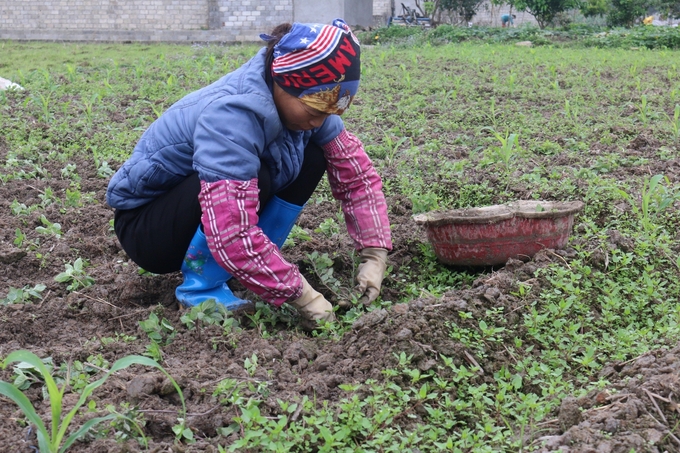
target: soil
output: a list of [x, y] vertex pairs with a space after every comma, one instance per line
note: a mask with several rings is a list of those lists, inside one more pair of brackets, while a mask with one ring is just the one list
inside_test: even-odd
[[[180, 282], [181, 274], [142, 275], [121, 249], [111, 229], [112, 211], [104, 202], [107, 179], [99, 177], [91, 160], [76, 161], [82, 193], [90, 193], [95, 202], [72, 208], [52, 203], [40, 214], [14, 215], [10, 209], [14, 200], [29, 206], [40, 202], [48, 187], [63, 196], [71, 181], [59, 177], [64, 164], [48, 160], [43, 167], [53, 176], [47, 179], [13, 180], [11, 184], [0, 184], [0, 236], [1, 288], [47, 285], [40, 298], [31, 303], [1, 307], [0, 358], [18, 349], [29, 349], [41, 357], [51, 357], [55, 364], [87, 360], [90, 355], [100, 354], [111, 363], [128, 354], [144, 354], [148, 338], [138, 325], [153, 312], [169, 321], [178, 332], [171, 343], [163, 347], [163, 367], [177, 380], [186, 398], [188, 421], [198, 442], [187, 446], [175, 444], [172, 430], [180, 403], [160, 373], [136, 366], [120, 371], [93, 394], [98, 409], [129, 402], [144, 412], [152, 451], [218, 451], [213, 437], [237, 415], [233, 406], [223, 405], [211, 396], [219, 381], [229, 377], [241, 382], [268, 381], [270, 392], [261, 410], [268, 417], [280, 413], [277, 400], [298, 401], [305, 396], [335, 403], [345, 395], [338, 385], [385, 379], [381, 371], [395, 365], [395, 353], [413, 354], [413, 362], [424, 372], [435, 366], [439, 354], [454, 358], [456, 363], [470, 365], [476, 360], [447, 334], [446, 321], [464, 309], [480, 320], [489, 306], [504, 306], [510, 323], [520, 323], [522, 304], [511, 293], [520, 281], [541, 285], [534, 277], [536, 269], [554, 262], [563, 263], [573, 255], [571, 250], [544, 250], [527, 262], [512, 260], [499, 269], [483, 269], [471, 286], [449, 292], [441, 298], [425, 297], [371, 311], [356, 320], [352, 329], [338, 341], [317, 337], [285, 323], [269, 326], [266, 338], [245, 312], [235, 314], [243, 329], [225, 337], [217, 326], [187, 330], [180, 320], [183, 311], [175, 304], [174, 289]], [[624, 363], [609, 364], [601, 373], [612, 383], [609, 388], [580, 399], [564, 399], [559, 412], [541, 426], [541, 438], [533, 440], [536, 447], [545, 442], [541, 451], [588, 452], [679, 451], [680, 441], [668, 432], [666, 420], [675, 419], [680, 391], [680, 348], [652, 352]], [[396, 274], [402, 265], [417, 273], [423, 233], [413, 220], [409, 200], [402, 196], [388, 197], [395, 246], [388, 259]], [[313, 232], [311, 240], [283, 250], [291, 261], [299, 264], [313, 285], [322, 287], [306, 265], [305, 255], [317, 250], [334, 257], [337, 277], [351, 282], [351, 240], [344, 232], [330, 238]], [[35, 437], [16, 404], [0, 397], [0, 450], [27, 453], [35, 450]], [[70, 292], [53, 277], [77, 258], [87, 260], [95, 285]], [[121, 443], [110, 437], [76, 442], [70, 451], [87, 453], [137, 451], [136, 442]], [[337, 217], [338, 205], [331, 201], [307, 206], [298, 224], [312, 233], [321, 219]], [[476, 362], [483, 369], [478, 381], [493, 380], [493, 373], [512, 360], [499, 345], [499, 350]], [[627, 153], [654, 156], [650, 137], [638, 136], [633, 139]], [[37, 384], [26, 392], [44, 420], [49, 420], [50, 406], [43, 401]], [[62, 238], [37, 233], [42, 213], [52, 222], [61, 224]], [[399, 301], [403, 294], [398, 282], [387, 277], [382, 299]], [[678, 160], [658, 163], [659, 168], [649, 168], [651, 175], [662, 171], [677, 183]], [[253, 377], [244, 370], [244, 360], [256, 353], [260, 365]], [[28, 234], [23, 247], [13, 245], [17, 227]], [[611, 233], [612, 246], [625, 247], [625, 240]], [[41, 254], [28, 250], [25, 244], [39, 241]], [[78, 395], [67, 392], [64, 406], [71, 407]], [[12, 380], [12, 368], [0, 372], [0, 380]], [[512, 188], [519, 197], [531, 189], [517, 185]], [[86, 413], [76, 416], [76, 427], [92, 416]], [[7, 146], [0, 137], [0, 158], [7, 154]], [[478, 174], [479, 180], [492, 180], [489, 174]], [[125, 336], [137, 337], [138, 341], [125, 342]]]

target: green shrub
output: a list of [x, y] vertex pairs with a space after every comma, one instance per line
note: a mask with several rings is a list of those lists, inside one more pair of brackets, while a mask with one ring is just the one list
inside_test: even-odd
[[523, 41], [530, 41], [535, 45], [575, 45], [587, 47], [619, 48], [642, 47], [653, 49], [680, 49], [680, 27], [666, 27], [639, 26], [632, 28], [609, 28], [599, 25], [576, 23], [553, 29], [541, 29], [531, 25], [514, 28], [489, 27], [483, 26], [464, 27], [444, 24], [432, 29], [426, 30], [419, 27], [409, 27], [397, 26], [385, 27], [369, 32], [360, 33], [359, 36], [363, 44], [409, 43], [416, 45], [424, 43], [439, 44], [476, 40], [495, 43]]

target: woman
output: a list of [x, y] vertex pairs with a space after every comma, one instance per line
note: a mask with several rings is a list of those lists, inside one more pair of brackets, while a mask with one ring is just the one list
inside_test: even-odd
[[176, 102], [144, 132], [131, 157], [110, 180], [106, 200], [115, 210], [115, 231], [127, 255], [144, 269], [156, 273], [182, 272], [185, 281], [176, 289], [176, 297], [184, 306], [193, 306], [211, 298], [231, 309], [246, 303], [234, 296], [226, 283], [232, 276], [272, 305], [292, 304], [305, 321], [334, 320], [332, 305], [304, 279], [297, 267], [284, 259], [279, 250], [326, 170], [334, 197], [341, 201], [347, 226], [362, 259], [356, 275], [362, 302], [369, 303], [378, 297], [386, 265], [386, 256], [392, 245], [383, 186], [360, 141], [345, 129], [340, 116], [350, 104], [358, 88], [360, 75], [360, 45], [345, 22], [338, 18], [330, 25], [296, 23], [279, 25], [270, 35], [260, 35], [269, 44], [239, 69]]

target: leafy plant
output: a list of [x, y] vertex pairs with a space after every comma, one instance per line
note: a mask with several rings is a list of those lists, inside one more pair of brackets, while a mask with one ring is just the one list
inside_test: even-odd
[[125, 441], [129, 439], [135, 439], [143, 448], [148, 448], [148, 440], [143, 429], [146, 425], [146, 421], [143, 413], [139, 411], [137, 407], [132, 406], [127, 402], [122, 402], [119, 409], [112, 405], [107, 405], [106, 410], [114, 416], [109, 423], [108, 428], [98, 430], [105, 436], [109, 433], [113, 431], [114, 438], [121, 441]]
[[676, 141], [680, 139], [680, 105], [675, 103], [674, 113], [672, 119], [670, 116], [666, 115], [669, 121], [670, 129]]
[[66, 382], [59, 388], [49, 370], [40, 358], [30, 351], [22, 350], [10, 353], [3, 362], [3, 368], [14, 362], [26, 362], [38, 370], [47, 387], [51, 410], [52, 422], [49, 430], [38, 415], [30, 400], [14, 385], [0, 380], [0, 394], [10, 399], [17, 404], [26, 417], [36, 428], [38, 443], [41, 452], [57, 453], [63, 453], [77, 440], [83, 436], [93, 427], [101, 422], [115, 418], [114, 414], [90, 419], [66, 437], [72, 420], [94, 390], [105, 383], [112, 373], [126, 368], [134, 364], [138, 364], [157, 368], [167, 376], [179, 394], [182, 405], [182, 414], [186, 412], [183, 395], [180, 388], [171, 376], [156, 362], [148, 358], [140, 356], [126, 356], [116, 361], [102, 378], [85, 386], [75, 406], [67, 413], [63, 414], [62, 400], [67, 386]]
[[[184, 323], [189, 330], [193, 330], [201, 325], [222, 325], [229, 317], [229, 312], [224, 305], [217, 303], [214, 299], [210, 299], [200, 304], [192, 307], [180, 317], [181, 322]], [[153, 322], [149, 323], [151, 319], [146, 321], [143, 329], [149, 333], [146, 329], [157, 331], [158, 323]], [[162, 326], [162, 322], [159, 324]]]
[[252, 377], [256, 373], [258, 365], [258, 358], [257, 356], [254, 352], [251, 357], [247, 357], [244, 361], [244, 367], [248, 374], [248, 375]]
[[61, 238], [62, 233], [61, 229], [61, 225], [58, 223], [52, 223], [43, 215], [39, 218], [43, 226], [36, 227], [36, 232], [41, 234], [52, 235], [58, 238]]
[[147, 334], [152, 341], [158, 344], [170, 344], [177, 332], [170, 322], [165, 318], [160, 319], [155, 312], [151, 312], [147, 320], [139, 321], [140, 326]]
[[66, 290], [75, 291], [83, 287], [83, 288], [88, 287], [94, 284], [94, 279], [90, 276], [89, 276], [85, 270], [89, 263], [81, 258], [77, 258], [73, 264], [67, 263], [65, 265], [66, 270], [54, 277], [54, 280], [60, 283], [69, 283]]
[[340, 230], [338, 223], [332, 218], [325, 218], [321, 223], [318, 228], [313, 231], [324, 234], [325, 236], [330, 237], [339, 234]]
[[312, 239], [311, 235], [304, 229], [297, 225], [294, 225], [284, 244], [282, 248], [291, 247], [295, 246], [298, 241], [311, 241]]
[[17, 304], [29, 303], [33, 299], [41, 299], [42, 297], [41, 293], [45, 290], [46, 286], [43, 284], [37, 284], [33, 287], [25, 286], [22, 288], [16, 288], [10, 287], [7, 296], [1, 299], [0, 300], [0, 305]]
[[506, 191], [509, 184], [509, 177], [512, 170], [511, 163], [516, 156], [517, 152], [519, 149], [519, 135], [514, 133], [512, 134], [506, 133], [504, 137], [492, 128], [486, 127], [482, 130], [490, 130], [498, 140], [500, 142], [500, 146], [492, 146], [489, 150], [493, 161], [501, 164], [503, 168], [504, 174], [506, 181]]
[[311, 265], [312, 269], [319, 279], [324, 287], [329, 291], [333, 293], [338, 300], [345, 300], [351, 298], [351, 290], [335, 277], [333, 267], [334, 261], [325, 253], [321, 254], [315, 251], [310, 254], [307, 254], [307, 262]]
[[[22, 361], [16, 364], [14, 367], [13, 385], [20, 390], [26, 390], [32, 385], [37, 383], [44, 384], [44, 378], [42, 377], [40, 369], [31, 363]], [[52, 357], [48, 357], [40, 361], [44, 364], [44, 369], [50, 373], [51, 373], [54, 367]]]
[[639, 213], [641, 223], [645, 231], [652, 232], [656, 224], [653, 215], [659, 214], [672, 205], [677, 196], [668, 193], [668, 192], [661, 183], [665, 179], [667, 183], [669, 180], [662, 175], [656, 175], [651, 178], [643, 180], [643, 186], [641, 190], [641, 198], [639, 207], [630, 195], [621, 189], [619, 193], [631, 203], [635, 212]]

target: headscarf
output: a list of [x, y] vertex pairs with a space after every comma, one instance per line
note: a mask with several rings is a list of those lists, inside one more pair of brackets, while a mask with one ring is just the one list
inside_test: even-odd
[[[290, 32], [283, 36], [274, 47], [273, 59], [271, 68], [273, 80], [286, 92], [299, 98], [302, 102], [315, 109], [328, 114], [342, 114], [351, 102], [358, 89], [360, 76], [360, 44], [343, 19], [335, 19], [330, 25], [307, 23], [294, 23]], [[265, 40], [275, 39], [268, 35], [264, 34], [259, 36]]]

